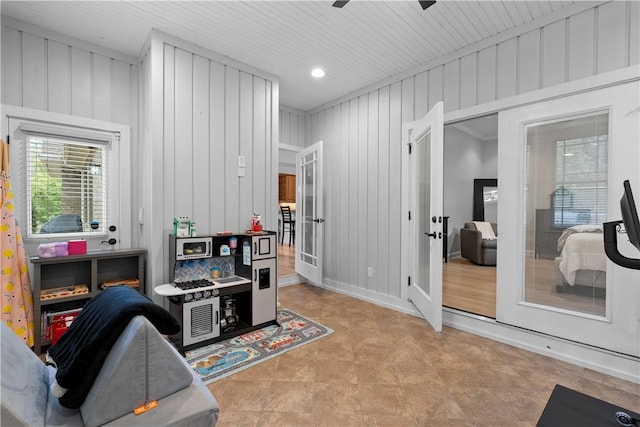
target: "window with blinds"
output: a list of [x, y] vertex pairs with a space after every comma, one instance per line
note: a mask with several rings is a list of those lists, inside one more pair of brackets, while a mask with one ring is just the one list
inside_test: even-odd
[[[557, 141], [555, 158], [556, 162], [555, 178], [556, 188], [552, 195], [553, 223], [555, 227], [564, 228], [576, 225], [595, 224], [601, 224], [606, 221], [607, 209], [607, 183], [608, 141], [607, 126], [598, 126], [599, 132], [593, 135], [581, 138]], [[599, 117], [597, 116], [591, 119], [596, 122]]]
[[107, 177], [108, 169], [105, 143], [83, 141], [76, 138], [33, 134], [26, 134], [26, 163], [27, 173], [28, 211], [32, 214], [26, 218], [31, 236], [54, 234], [68, 234], [94, 232], [104, 232], [107, 221], [108, 200]]

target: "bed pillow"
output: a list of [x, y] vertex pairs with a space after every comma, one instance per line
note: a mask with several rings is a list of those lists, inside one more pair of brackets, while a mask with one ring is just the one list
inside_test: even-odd
[[602, 233], [604, 228], [600, 225], [593, 225], [589, 224], [587, 225], [579, 225], [570, 227], [564, 230], [563, 231], [558, 239], [557, 244], [557, 250], [561, 253], [568, 238], [572, 235], [578, 233], [588, 232], [593, 233]]

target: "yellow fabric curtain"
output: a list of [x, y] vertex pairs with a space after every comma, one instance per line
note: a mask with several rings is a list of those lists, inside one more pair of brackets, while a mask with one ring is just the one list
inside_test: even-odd
[[29, 346], [33, 346], [34, 342], [33, 319], [33, 296], [30, 284], [26, 257], [21, 233], [15, 218], [14, 198], [9, 179], [9, 146], [4, 141], [0, 140], [0, 209], [0, 288], [2, 292], [2, 321], [14, 331]]

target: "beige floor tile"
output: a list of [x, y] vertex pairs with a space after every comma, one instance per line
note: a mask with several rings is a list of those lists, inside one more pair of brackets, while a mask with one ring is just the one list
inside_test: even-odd
[[314, 427], [334, 427], [338, 426], [343, 427], [364, 427], [370, 425], [364, 423], [362, 415], [343, 414], [332, 412], [328, 412], [323, 415], [314, 417]]
[[220, 426], [326, 426], [330, 427], [393, 426], [425, 426], [523, 427], [535, 425], [555, 385], [560, 384], [640, 413], [640, 385], [616, 378], [447, 327], [441, 334], [435, 334], [424, 320], [314, 286], [303, 284], [280, 288], [278, 297], [280, 305], [335, 329], [335, 333], [207, 386], [221, 405]]
[[410, 413], [409, 405], [401, 387], [383, 384], [364, 384], [359, 389], [359, 397], [363, 415], [403, 416]]
[[263, 412], [293, 412], [308, 413], [312, 412], [312, 405], [313, 391], [309, 384], [300, 382], [274, 381], [271, 382], [267, 391], [269, 398], [268, 403], [262, 408]]
[[259, 425], [261, 427], [296, 427], [309, 426], [313, 425], [313, 415], [309, 413], [289, 412], [263, 412], [260, 414]]
[[320, 417], [323, 414], [337, 414], [360, 415], [362, 414], [361, 404], [358, 385], [354, 384], [315, 383], [312, 388], [313, 392], [313, 413]]

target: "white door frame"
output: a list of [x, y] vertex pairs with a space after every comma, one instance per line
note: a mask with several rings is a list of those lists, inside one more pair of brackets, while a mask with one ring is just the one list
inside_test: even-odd
[[[401, 268], [401, 277], [407, 280], [403, 290], [404, 297], [411, 301], [436, 332], [442, 332], [442, 255], [443, 175], [443, 127], [444, 105], [441, 100], [420, 120], [403, 124], [402, 135], [402, 187], [408, 189], [403, 195], [401, 206], [402, 223], [401, 228], [402, 240], [401, 257], [403, 264]], [[429, 212], [420, 212], [416, 199], [419, 192], [424, 190], [416, 186], [416, 174], [420, 167], [417, 157], [417, 144], [430, 133], [429, 157], [430, 167]], [[429, 250], [429, 260], [428, 283], [419, 283], [419, 274], [421, 266], [418, 249], [422, 239], [426, 239]], [[434, 238], [426, 236], [424, 229], [434, 234]], [[424, 288], [428, 288], [428, 293]]]

